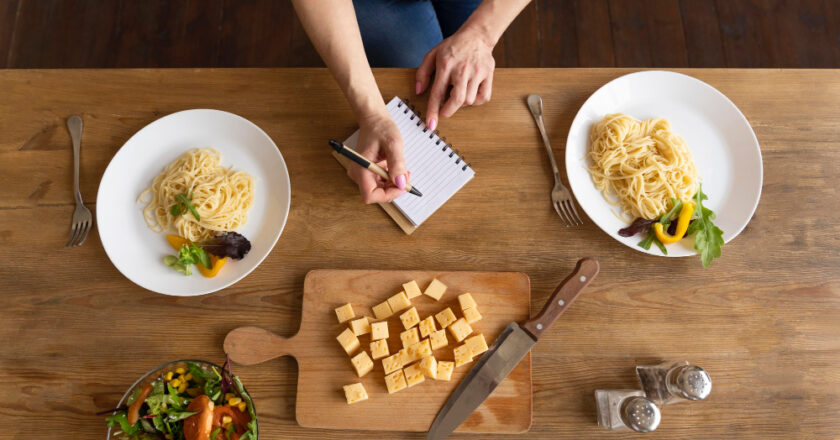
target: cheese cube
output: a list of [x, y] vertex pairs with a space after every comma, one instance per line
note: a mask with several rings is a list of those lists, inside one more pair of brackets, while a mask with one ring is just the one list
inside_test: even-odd
[[389, 355], [389, 348], [386, 340], [382, 339], [370, 343], [370, 348], [372, 359], [377, 360], [383, 358]]
[[388, 302], [386, 301], [373, 307], [372, 310], [377, 320], [383, 320], [393, 315], [393, 312]]
[[402, 368], [402, 366], [407, 365], [414, 361], [413, 356], [409, 354], [407, 348], [402, 348], [398, 353], [399, 359], [401, 363], [401, 367], [399, 368]]
[[462, 311], [468, 309], [477, 307], [477, 305], [470, 293], [465, 293], [458, 296], [459, 303]]
[[408, 387], [411, 387], [418, 384], [424, 382], [425, 378], [423, 370], [420, 368], [419, 363], [417, 363], [403, 369], [403, 374], [404, 372], [406, 382]]
[[382, 360], [383, 368], [385, 374], [389, 374], [393, 372], [401, 369], [404, 364], [402, 360], [402, 353], [398, 353], [391, 356], [387, 357]]
[[435, 315], [436, 319], [442, 328], [446, 328], [451, 324], [456, 321], [457, 318], [451, 308], [447, 308]]
[[437, 362], [434, 356], [428, 356], [423, 358], [419, 364], [421, 369], [424, 373], [424, 374], [433, 379], [437, 379]]
[[351, 329], [347, 328], [336, 338], [340, 344], [344, 349], [348, 355], [353, 353], [360, 346], [360, 342]]
[[355, 317], [354, 312], [350, 303], [349, 303], [335, 309], [335, 312], [337, 316], [339, 323], [343, 323]]
[[424, 292], [424, 294], [433, 298], [439, 301], [442, 296], [448, 287], [437, 279], [433, 279], [429, 285]]
[[377, 322], [371, 323], [371, 340], [376, 340], [387, 339], [389, 336], [388, 326], [387, 321]]
[[363, 350], [358, 354], [351, 359], [351, 361], [359, 377], [362, 377], [372, 370], [374, 366], [373, 362], [367, 352]]
[[405, 377], [403, 372], [401, 369], [397, 371], [392, 373], [385, 376], [385, 381], [387, 389], [389, 394], [399, 391], [407, 387]]
[[487, 344], [483, 334], [477, 334], [477, 335], [467, 338], [464, 343], [470, 350], [470, 353], [473, 358], [488, 350]]
[[435, 350], [444, 347], [448, 345], [448, 339], [446, 335], [446, 330], [442, 329], [432, 333], [429, 338], [432, 350]]
[[467, 363], [472, 362], [472, 358], [470, 348], [466, 344], [455, 347], [453, 352], [455, 361], [455, 367], [458, 367]]
[[420, 322], [418, 327], [422, 338], [428, 337], [431, 334], [436, 331], [436, 328], [434, 319], [431, 315], [427, 317]]
[[450, 332], [458, 343], [462, 341], [473, 332], [473, 331], [470, 325], [464, 318], [460, 318], [452, 324], [449, 328]]
[[365, 317], [355, 320], [351, 321], [350, 325], [353, 331], [356, 336], [360, 336], [371, 332], [371, 328], [369, 318]]
[[472, 324], [482, 319], [482, 317], [479, 312], [477, 307], [473, 308], [463, 310], [464, 319], [468, 322], [466, 323]]
[[443, 380], [447, 381], [451, 380], [451, 376], [455, 366], [454, 362], [444, 361], [438, 361], [437, 364], [436, 380]]
[[404, 349], [420, 341], [420, 337], [416, 328], [411, 328], [401, 333], [400, 334], [400, 338], [402, 342]]
[[409, 282], [402, 285], [404, 291], [409, 299], [420, 296], [421, 295], [421, 291], [416, 281], [414, 280]]
[[406, 348], [406, 352], [405, 359], [409, 359], [409, 362], [420, 360], [425, 357], [432, 355], [431, 347], [428, 339], [425, 339], [420, 342], [414, 344]]
[[369, 399], [365, 389], [361, 383], [353, 383], [355, 384], [346, 385], [343, 387], [345, 394], [346, 399], [348, 404], [350, 404]]
[[399, 292], [399, 293], [389, 298], [387, 301], [393, 313], [395, 313], [405, 309], [411, 306], [411, 303], [405, 292]]
[[417, 325], [420, 321], [419, 316], [415, 307], [413, 307], [408, 310], [399, 317], [403, 324], [405, 329], [409, 329]]

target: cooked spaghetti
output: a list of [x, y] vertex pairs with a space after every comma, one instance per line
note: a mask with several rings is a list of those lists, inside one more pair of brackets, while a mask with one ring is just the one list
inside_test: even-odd
[[[138, 200], [146, 204], [143, 210], [144, 218], [149, 228], [156, 232], [164, 232], [173, 229], [181, 236], [194, 242], [205, 240], [216, 232], [234, 230], [246, 223], [248, 219], [248, 212], [253, 204], [254, 196], [254, 180], [248, 173], [225, 168], [220, 165], [221, 155], [216, 149], [190, 149], [167, 166], [161, 174], [154, 178], [152, 185], [139, 195]], [[176, 203], [176, 196], [180, 194], [186, 194], [199, 214], [199, 221], [189, 211], [174, 218], [169, 208]]]
[[[620, 207], [623, 215], [635, 218], [655, 219], [672, 207], [672, 197], [686, 202], [696, 193], [698, 182], [698, 176], [691, 152], [682, 138], [671, 131], [670, 123], [666, 119], [660, 118], [639, 121], [625, 114], [610, 114], [592, 127], [590, 134], [590, 148], [588, 153], [591, 163], [589, 169], [592, 180], [608, 201]], [[612, 200], [617, 197], [617, 203]]]

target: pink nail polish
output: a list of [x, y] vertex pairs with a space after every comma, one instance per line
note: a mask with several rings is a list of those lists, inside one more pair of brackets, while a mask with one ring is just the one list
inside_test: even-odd
[[405, 175], [400, 175], [395, 178], [395, 182], [397, 187], [402, 190], [404, 190], [406, 186], [406, 180]]
[[437, 125], [437, 122], [435, 118], [429, 119], [428, 126], [430, 130], [435, 130]]
[[419, 82], [416, 82], [415, 94], [418, 95], [421, 93], [421, 82], [417, 81]]

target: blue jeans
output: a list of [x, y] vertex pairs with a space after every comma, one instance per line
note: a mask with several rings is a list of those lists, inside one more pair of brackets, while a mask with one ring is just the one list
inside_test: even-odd
[[456, 32], [477, 7], [482, 0], [352, 0], [368, 60], [372, 67], [408, 67], [415, 68], [419, 66], [427, 52], [443, 40]]

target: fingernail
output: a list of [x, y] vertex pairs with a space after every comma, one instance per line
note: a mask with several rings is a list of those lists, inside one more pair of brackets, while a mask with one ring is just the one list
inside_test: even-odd
[[418, 95], [421, 93], [421, 82], [417, 81], [416, 84], [415, 90], [415, 94]]
[[402, 190], [404, 190], [406, 186], [406, 180], [405, 175], [400, 175], [395, 178], [395, 182], [397, 187]]
[[435, 118], [431, 118], [428, 123], [428, 126], [430, 130], [435, 130], [437, 123], [437, 122]]

